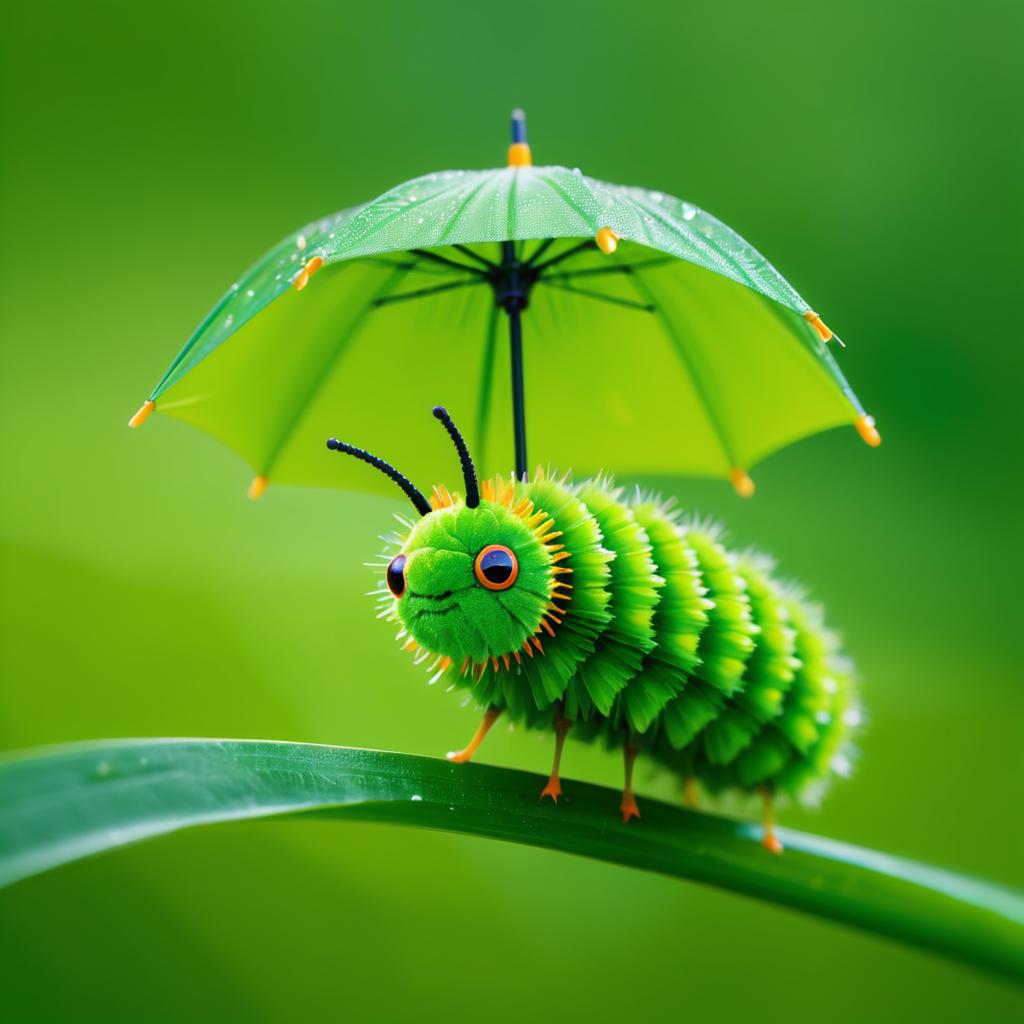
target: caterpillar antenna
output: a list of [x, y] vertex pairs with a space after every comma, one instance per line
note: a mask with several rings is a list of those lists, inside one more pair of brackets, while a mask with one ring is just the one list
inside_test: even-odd
[[384, 460], [364, 450], [331, 437], [326, 442], [328, 449], [348, 454], [378, 469], [397, 484], [403, 492], [407, 496], [421, 516], [427, 516], [432, 510], [430, 504], [421, 492], [400, 472]]
[[444, 425], [454, 444], [460, 459], [466, 491], [466, 507], [471, 508], [477, 508], [480, 502], [480, 495], [476, 471], [466, 443], [447, 410], [441, 406], [434, 406], [433, 415]]

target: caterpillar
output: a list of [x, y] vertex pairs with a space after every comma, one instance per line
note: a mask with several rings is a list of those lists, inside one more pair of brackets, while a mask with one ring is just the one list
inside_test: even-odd
[[446, 409], [437, 405], [432, 414], [446, 427], [461, 462], [465, 496], [437, 484], [428, 500], [404, 475], [378, 456], [331, 437], [327, 448], [362, 460], [392, 478], [420, 514], [416, 521], [398, 515], [401, 529], [387, 536], [383, 561], [370, 565], [385, 572], [377, 591], [378, 617], [398, 624], [398, 641], [430, 672], [431, 681], [449, 678], [453, 688], [467, 690], [483, 709], [483, 719], [467, 747], [447, 756], [456, 763], [470, 760], [499, 716], [555, 733], [553, 767], [540, 799], [561, 797], [560, 767], [566, 735], [623, 749], [622, 821], [641, 816], [633, 790], [633, 764], [639, 755], [681, 776], [688, 803], [695, 804], [698, 784], [712, 795], [735, 789], [763, 799], [763, 845], [781, 853], [773, 812], [775, 796], [811, 797], [833, 776], [849, 774], [849, 739], [860, 718], [853, 671], [819, 612], [798, 589], [775, 578], [773, 564], [761, 554], [728, 552], [717, 525], [681, 514], [672, 504], [637, 489], [629, 497], [605, 475], [579, 482], [538, 468], [533, 478], [499, 477], [479, 481], [466, 443]]

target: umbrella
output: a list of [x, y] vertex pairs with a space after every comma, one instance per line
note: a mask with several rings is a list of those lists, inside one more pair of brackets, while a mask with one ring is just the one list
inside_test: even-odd
[[[416, 443], [423, 404], [443, 404], [460, 413], [478, 460], [489, 471], [527, 473], [527, 440], [545, 462], [587, 473], [605, 469], [645, 475], [687, 474], [730, 479], [740, 495], [754, 491], [748, 471], [756, 462], [795, 440], [834, 426], [854, 425], [868, 445], [881, 439], [825, 344], [834, 337], [821, 319], [765, 258], [728, 226], [692, 204], [657, 191], [605, 183], [568, 167], [533, 166], [522, 113], [516, 110], [506, 168], [436, 172], [401, 184], [368, 203], [313, 222], [280, 242], [227, 290], [175, 358], [130, 425], [139, 425], [154, 411], [194, 424], [239, 453], [256, 472], [248, 493], [258, 498], [269, 482], [377, 490], [387, 482], [323, 456], [324, 438], [337, 433], [399, 457]], [[417, 471], [426, 479], [445, 479], [448, 454], [439, 444], [426, 453], [416, 444]]]

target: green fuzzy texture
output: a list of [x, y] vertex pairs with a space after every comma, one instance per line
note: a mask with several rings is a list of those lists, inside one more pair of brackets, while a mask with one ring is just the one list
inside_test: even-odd
[[[385, 603], [384, 617], [401, 618], [400, 638], [411, 636], [421, 648], [415, 656], [475, 699], [532, 728], [550, 728], [558, 717], [572, 721], [571, 737], [620, 747], [626, 739], [657, 764], [700, 782], [707, 791], [767, 789], [806, 798], [818, 796], [831, 776], [851, 770], [850, 736], [860, 719], [854, 676], [817, 608], [794, 588], [776, 581], [772, 562], [754, 553], [732, 554], [715, 525], [682, 517], [671, 505], [639, 491], [627, 498], [604, 476], [578, 484], [539, 472], [533, 480], [514, 483], [511, 499], [467, 510], [459, 500], [424, 517], [396, 542], [407, 558], [407, 595]], [[511, 548], [519, 559], [519, 577], [507, 591], [492, 592], [475, 583], [472, 564], [480, 549], [495, 543]], [[546, 620], [554, 635], [542, 628], [542, 616], [555, 614], [562, 621]], [[465, 658], [471, 670], [459, 672]]]
[[598, 638], [592, 655], [581, 664], [567, 686], [566, 708], [575, 718], [590, 718], [596, 712], [602, 716], [609, 716], [618, 693], [638, 692], [642, 700], [644, 687], [629, 685], [640, 672], [644, 656], [656, 647], [653, 619], [664, 581], [657, 573], [647, 535], [628, 506], [620, 501], [621, 490], [614, 489], [608, 480], [597, 479], [582, 483], [577, 494], [594, 516], [602, 533], [604, 546], [614, 555], [608, 581], [610, 622]]
[[[516, 497], [527, 497], [552, 518], [562, 535], [557, 540], [571, 554], [564, 564], [572, 570], [567, 579], [571, 589], [566, 611], [554, 637], [542, 636], [544, 656], [523, 657], [516, 689], [521, 690], [523, 681], [529, 687], [536, 708], [544, 722], [554, 702], [562, 700], [570, 717], [586, 717], [587, 712], [581, 685], [570, 686], [582, 664], [594, 655], [597, 641], [612, 622], [610, 582], [614, 553], [605, 546], [603, 534], [597, 519], [566, 478], [556, 479], [545, 473], [528, 482], [517, 484]], [[528, 710], [527, 718], [533, 725], [538, 718]], [[509, 673], [491, 672], [495, 677]]]
[[[484, 502], [472, 510], [460, 504], [437, 510], [416, 523], [400, 550], [406, 557], [406, 593], [394, 603], [399, 619], [421, 646], [460, 663], [467, 658], [478, 663], [519, 648], [536, 629], [551, 594], [550, 555], [523, 520], [499, 505]], [[485, 588], [474, 575], [474, 560], [481, 549], [492, 544], [504, 545], [516, 553], [520, 568], [514, 587], [498, 591]]]

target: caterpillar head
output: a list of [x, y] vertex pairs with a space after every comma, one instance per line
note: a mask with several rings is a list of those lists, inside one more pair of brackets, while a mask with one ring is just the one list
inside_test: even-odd
[[529, 498], [517, 498], [509, 480], [484, 481], [482, 492], [467, 447], [446, 410], [436, 406], [434, 414], [447, 428], [462, 462], [466, 498], [436, 486], [429, 502], [402, 474], [377, 457], [332, 438], [327, 447], [355, 456], [375, 466], [398, 484], [420, 514], [386, 571], [386, 586], [394, 600], [394, 612], [419, 647], [461, 665], [478, 665], [515, 655], [543, 628], [549, 630], [556, 565], [561, 556], [552, 521], [544, 512], [537, 512]]

